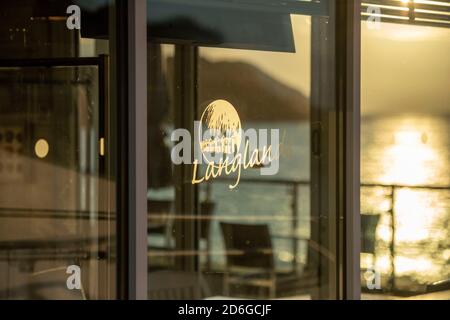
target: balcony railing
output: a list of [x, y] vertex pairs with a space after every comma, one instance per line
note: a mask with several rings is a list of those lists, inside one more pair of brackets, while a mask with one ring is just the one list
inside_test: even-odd
[[[214, 214], [210, 215], [194, 214], [179, 214], [171, 212], [163, 213], [159, 218], [165, 219], [189, 221], [199, 221], [205, 218], [212, 221], [273, 222], [281, 222], [287, 225], [286, 231], [281, 234], [272, 234], [273, 239], [284, 239], [292, 242], [292, 267], [296, 270], [298, 263], [297, 258], [299, 254], [299, 242], [306, 241], [315, 250], [331, 259], [334, 257], [326, 247], [316, 243], [309, 243], [313, 240], [298, 233], [301, 222], [299, 216], [300, 207], [299, 202], [301, 189], [310, 187], [310, 181], [282, 179], [269, 179], [263, 180], [258, 178], [250, 179], [241, 179], [241, 184], [266, 184], [289, 187], [291, 214], [280, 215], [275, 212], [271, 215], [220, 215]], [[395, 240], [396, 228], [396, 201], [399, 190], [407, 189], [414, 190], [422, 190], [426, 192], [435, 191], [444, 191], [450, 195], [450, 186], [403, 185], [397, 184], [362, 183], [360, 188], [381, 188], [387, 190], [385, 194], [390, 205], [385, 212], [389, 215], [392, 238], [389, 247], [391, 258], [391, 277], [390, 281], [391, 289], [395, 289], [396, 270], [394, 260], [396, 253], [397, 245]], [[0, 218], [37, 219], [73, 219], [84, 220], [91, 219], [92, 212], [86, 211], [73, 211], [18, 208], [0, 208]], [[0, 250], [14, 251], [15, 245], [19, 245], [16, 250], [23, 250], [22, 245], [27, 243], [36, 251], [40, 247], [29, 241], [25, 243], [13, 241], [7, 242], [1, 241]], [[50, 258], [48, 249], [59, 251], [64, 248], [64, 241], [57, 241], [58, 245], [49, 244], [44, 241], [40, 241], [46, 253], [44, 257]], [[72, 239], [67, 249], [80, 248], [92, 242], [91, 240], [81, 239], [77, 242]], [[100, 221], [115, 219], [113, 214], [105, 212], [96, 212], [96, 218]], [[152, 255], [172, 255], [180, 251], [173, 247], [165, 252], [153, 252]], [[215, 252], [202, 252], [194, 250], [188, 253], [194, 255], [215, 255]], [[81, 250], [74, 256], [81, 255], [85, 258], [86, 252]], [[310, 217], [307, 222], [321, 219], [321, 217]], [[206, 193], [211, 193], [211, 185], [207, 185]], [[225, 184], [229, 182], [227, 179], [217, 180]], [[362, 214], [372, 214], [372, 212], [362, 212]], [[39, 260], [39, 253], [35, 256]], [[188, 254], [182, 251], [182, 255]], [[25, 259], [31, 259], [28, 255]], [[101, 238], [102, 242], [107, 239]], [[111, 241], [115, 239], [107, 238]], [[16, 255], [17, 259], [21, 255]]]

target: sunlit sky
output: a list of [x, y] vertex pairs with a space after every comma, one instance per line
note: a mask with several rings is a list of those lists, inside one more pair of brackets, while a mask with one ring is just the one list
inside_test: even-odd
[[246, 62], [256, 66], [277, 80], [289, 86], [298, 90], [308, 97], [310, 93], [311, 72], [310, 68], [311, 52], [311, 21], [310, 17], [296, 15], [292, 15], [291, 20], [293, 27], [293, 32], [295, 41], [296, 53], [291, 53], [262, 51], [229, 49], [217, 48], [200, 48], [200, 55], [210, 61], [233, 61]]
[[375, 114], [387, 112], [415, 112], [440, 113], [445, 112], [450, 114], [450, 28], [443, 28], [384, 23], [380, 24], [380, 29], [370, 29], [367, 24], [362, 23], [362, 110], [363, 114]]
[[[361, 70], [362, 82], [361, 87], [362, 111], [364, 115], [397, 112], [423, 112], [425, 107], [427, 113], [450, 113], [450, 28], [440, 28], [400, 24], [382, 23], [378, 29], [372, 29], [363, 21], [362, 26], [362, 57]], [[311, 18], [305, 16], [291, 15], [296, 49], [296, 53], [286, 53], [214, 48], [207, 48], [201, 49], [201, 56], [213, 61], [238, 61], [251, 63], [278, 80], [302, 92], [305, 96], [309, 96], [310, 91], [311, 71], [310, 67], [311, 51]]]

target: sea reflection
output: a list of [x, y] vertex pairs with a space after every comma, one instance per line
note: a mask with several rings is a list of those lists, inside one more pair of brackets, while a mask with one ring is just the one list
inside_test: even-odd
[[448, 261], [450, 256], [449, 237], [450, 197], [450, 186], [450, 117], [414, 116], [405, 116], [369, 118], [362, 120], [362, 184], [362, 215], [379, 215], [380, 219], [375, 232], [375, 252], [362, 254], [362, 268], [376, 269], [382, 276], [383, 289], [404, 293], [422, 292], [426, 290], [427, 285], [450, 278], [450, 269]]

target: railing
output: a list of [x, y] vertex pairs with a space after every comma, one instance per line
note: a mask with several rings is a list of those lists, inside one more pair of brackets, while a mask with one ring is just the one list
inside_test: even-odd
[[[273, 238], [292, 240], [292, 261], [291, 266], [295, 272], [297, 269], [297, 257], [299, 252], [298, 245], [299, 241], [308, 241], [311, 239], [304, 237], [298, 236], [299, 218], [298, 214], [299, 212], [299, 206], [298, 201], [300, 193], [300, 188], [306, 186], [310, 186], [310, 181], [304, 180], [274, 179], [246, 178], [241, 179], [241, 183], [268, 184], [282, 186], [288, 186], [291, 190], [291, 212], [290, 219], [286, 221], [290, 223], [290, 231], [284, 234], [272, 234]], [[326, 248], [322, 248], [318, 246], [317, 250], [325, 255], [330, 256], [330, 254]], [[234, 180], [233, 178], [221, 177], [217, 181], [226, 183]], [[208, 198], [211, 193], [211, 188], [212, 184], [206, 184], [206, 192]], [[248, 221], [248, 217], [243, 216], [239, 218]], [[311, 216], [309, 221], [315, 220]]]
[[[390, 283], [391, 289], [395, 290], [396, 286], [395, 282], [396, 274], [395, 260], [396, 250], [395, 233], [396, 235], [396, 216], [395, 207], [398, 190], [405, 189], [431, 191], [445, 191], [450, 192], [450, 186], [413, 185], [392, 184], [372, 183], [361, 183], [361, 188], [384, 188], [390, 191], [387, 195], [390, 205], [386, 213], [390, 216], [390, 223], [392, 238], [389, 247], [391, 258], [391, 272]], [[300, 187], [310, 186], [310, 181], [295, 180], [271, 179], [262, 180], [257, 178], [249, 179], [241, 179], [241, 183], [269, 184], [278, 185], [284, 185], [290, 187], [292, 196], [291, 205], [292, 209], [290, 222], [291, 228], [291, 232], [286, 235], [273, 235], [274, 238], [284, 238], [292, 240], [293, 267], [295, 268], [297, 263], [298, 249], [298, 241], [307, 241], [312, 239], [301, 238], [297, 234], [297, 230], [299, 223], [299, 207], [298, 202], [300, 191]], [[328, 251], [319, 244], [318, 247], [321, 253], [329, 257], [332, 256]], [[228, 182], [234, 180], [231, 178], [222, 178], [218, 181]], [[314, 221], [315, 217], [310, 217], [310, 221]], [[212, 188], [209, 183], [206, 188]], [[367, 215], [370, 212], [360, 212]], [[209, 189], [206, 193], [212, 193]], [[246, 220], [245, 215], [241, 219]]]
[[[396, 249], [396, 227], [397, 223], [396, 219], [395, 204], [396, 204], [398, 191], [406, 189], [409, 190], [437, 191], [445, 191], [450, 192], [450, 186], [437, 186], [415, 185], [386, 184], [368, 183], [362, 183], [361, 186], [363, 188], [384, 188], [389, 190], [387, 196], [390, 204], [388, 209], [385, 211], [390, 217], [391, 239], [389, 246], [390, 254], [390, 266], [391, 270], [390, 281], [390, 287], [391, 291], [396, 290], [396, 267], [395, 263]], [[361, 214], [369, 214], [369, 212], [361, 212]]]
[[428, 26], [441, 27], [450, 27], [450, 2], [447, 0], [436, 0], [432, 1], [424, 0], [411, 0], [407, 1], [397, 0], [367, 0], [362, 2], [362, 19], [368, 19], [371, 17], [379, 18], [381, 21], [393, 23], [403, 23]]
[[[241, 179], [241, 183], [268, 184], [289, 187], [291, 196], [291, 212], [290, 216], [257, 216], [250, 217], [246, 215], [222, 216], [211, 216], [205, 217], [196, 214], [188, 215], [171, 214], [171, 219], [176, 220], [191, 220], [208, 219], [215, 220], [219, 219], [224, 220], [254, 220], [258, 219], [266, 221], [272, 219], [277, 221], [289, 223], [290, 229], [286, 234], [273, 234], [274, 238], [288, 239], [292, 240], [292, 264], [294, 268], [297, 266], [298, 246], [299, 241], [311, 241], [311, 239], [303, 238], [298, 234], [299, 220], [299, 198], [302, 187], [308, 187], [311, 181], [301, 180], [277, 179], [268, 179], [264, 180], [256, 178], [252, 179]], [[396, 217], [395, 206], [398, 190], [405, 189], [431, 191], [450, 191], [450, 186], [417, 186], [394, 184], [362, 183], [360, 188], [384, 188], [390, 191], [385, 195], [389, 198], [390, 206], [386, 212], [390, 217], [390, 223], [392, 238], [389, 248], [391, 257], [391, 287], [395, 289], [395, 267], [394, 258], [396, 254], [396, 244], [395, 240], [396, 226]], [[5, 208], [0, 208], [0, 218], [4, 218], [8, 217], [15, 218], [70, 219], [80, 219], [78, 220], [90, 219], [92, 212], [86, 211], [57, 210]], [[96, 218], [99, 220], [114, 220], [114, 214], [103, 212], [96, 212]], [[316, 248], [323, 254], [330, 256], [329, 252], [319, 244]], [[224, 178], [217, 181], [225, 183], [232, 179]], [[207, 184], [207, 193], [211, 193], [211, 184]], [[320, 217], [310, 217], [308, 221], [313, 221]], [[363, 212], [364, 215], [370, 212]]]

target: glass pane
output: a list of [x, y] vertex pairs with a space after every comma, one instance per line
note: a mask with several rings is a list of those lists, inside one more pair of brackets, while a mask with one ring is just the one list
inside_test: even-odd
[[[100, 39], [80, 31], [76, 24], [76, 14], [92, 12], [100, 8], [109, 9], [110, 1], [92, 1], [88, 10], [84, 1], [24, 1], [1, 3], [0, 8], [3, 18], [0, 23], [0, 251], [0, 299], [109, 299], [115, 297], [115, 215], [113, 171], [110, 159], [109, 111], [108, 104], [108, 56], [99, 54], [109, 54], [109, 31]], [[72, 8], [72, 14], [66, 13], [69, 5], [78, 4], [81, 11]]]
[[[152, 0], [149, 4], [149, 25], [149, 47], [148, 124], [149, 150], [148, 164], [149, 272], [149, 299], [281, 298], [304, 299], [334, 298], [336, 282], [335, 263], [334, 213], [328, 191], [332, 190], [331, 173], [320, 169], [329, 165], [333, 156], [325, 139], [329, 123], [324, 119], [332, 109], [332, 101], [322, 97], [332, 97], [331, 82], [332, 46], [328, 41], [332, 36], [326, 13], [313, 15], [319, 3], [289, 2], [290, 6], [273, 5], [273, 11], [264, 10], [265, 3], [245, 1], [231, 3], [226, 1], [195, 2], [196, 12], [169, 6], [169, 2]], [[183, 32], [179, 28], [188, 22], [212, 32], [217, 38], [199, 37], [197, 33]], [[257, 26], [268, 27], [282, 38], [278, 43], [261, 35]], [[221, 19], [212, 8], [229, 3], [232, 8]], [[245, 35], [241, 36], [231, 27], [239, 21], [246, 24]], [[254, 16], [244, 19], [242, 14], [248, 9], [250, 5]], [[176, 10], [186, 15], [182, 21], [177, 20]]]
[[450, 85], [450, 29], [436, 26], [426, 26], [381, 22], [375, 29], [373, 23], [362, 21], [362, 143], [361, 147], [362, 181], [361, 199], [362, 209], [362, 232], [361, 275], [363, 298], [372, 299], [412, 298], [423, 299], [450, 299], [449, 239], [450, 197], [450, 98], [448, 89]]

